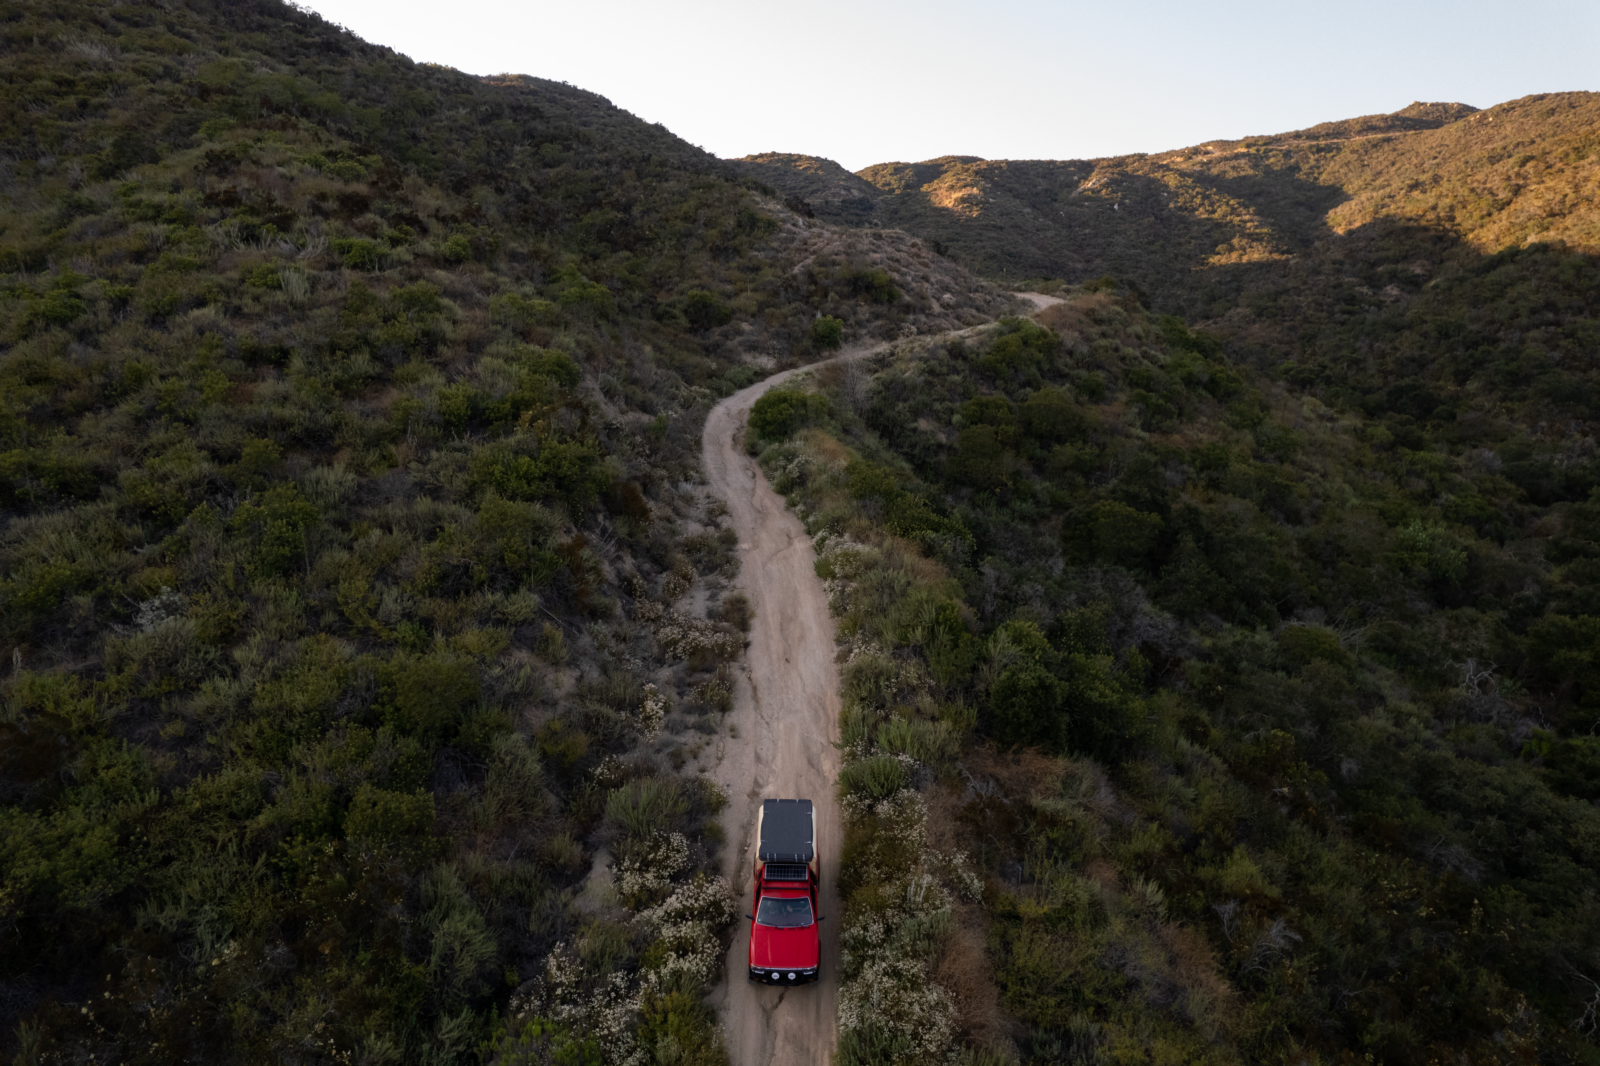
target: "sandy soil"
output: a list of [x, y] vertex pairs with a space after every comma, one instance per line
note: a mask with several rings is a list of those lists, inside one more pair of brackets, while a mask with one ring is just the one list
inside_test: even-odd
[[[757, 397], [798, 371], [774, 375], [722, 401], [709, 413], [703, 439], [704, 462], [712, 493], [728, 503], [730, 523], [739, 535], [740, 585], [753, 604], [754, 616], [745, 663], [729, 718], [732, 737], [713, 776], [730, 787], [731, 803], [723, 818], [728, 841], [724, 871], [740, 896], [742, 914], [753, 900], [754, 814], [762, 798], [811, 798], [816, 805], [822, 876], [822, 979], [815, 985], [779, 990], [752, 984], [746, 979], [749, 923], [741, 917], [726, 963], [727, 976], [711, 996], [726, 1032], [732, 1066], [796, 1066], [829, 1063], [835, 1043], [840, 908], [835, 885], [841, 842], [841, 822], [837, 801], [839, 686], [833, 623], [805, 530], [742, 447], [746, 417]], [[864, 348], [841, 358], [865, 354]]]

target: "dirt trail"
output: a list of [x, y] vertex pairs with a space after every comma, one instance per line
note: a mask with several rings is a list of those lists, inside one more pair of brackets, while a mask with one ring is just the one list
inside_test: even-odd
[[[762, 798], [810, 798], [815, 802], [822, 875], [822, 979], [815, 985], [786, 990], [755, 985], [746, 980], [749, 923], [741, 918], [726, 963], [727, 976], [711, 997], [726, 1031], [732, 1066], [820, 1066], [829, 1062], [835, 1042], [840, 910], [836, 887], [842, 827], [834, 789], [841, 756], [833, 744], [838, 738], [839, 692], [833, 625], [807, 533], [741, 446], [746, 418], [755, 400], [799, 370], [777, 374], [722, 401], [709, 413], [703, 438], [703, 458], [712, 493], [727, 502], [732, 528], [739, 534], [740, 584], [755, 609], [749, 645], [729, 722], [738, 735], [730, 739], [714, 776], [731, 788], [731, 804], [723, 819], [729, 842], [724, 869], [739, 896], [741, 915], [751, 905], [754, 814]], [[866, 354], [864, 348], [841, 358]]]
[[[755, 609], [749, 646], [728, 721], [731, 733], [712, 776], [730, 787], [731, 804], [723, 817], [728, 842], [723, 869], [739, 896], [742, 915], [753, 901], [754, 815], [762, 798], [810, 798], [815, 802], [822, 875], [822, 979], [815, 985], [785, 990], [756, 985], [746, 980], [749, 922], [741, 918], [726, 961], [726, 976], [710, 997], [726, 1033], [731, 1066], [826, 1066], [835, 1045], [841, 911], [836, 886], [843, 829], [834, 787], [841, 760], [837, 747], [840, 700], [834, 626], [806, 530], [741, 446], [749, 410], [761, 395], [795, 375], [824, 364], [814, 364], [772, 376], [723, 400], [709, 413], [703, 435], [703, 459], [712, 494], [727, 503], [731, 527], [739, 534], [740, 585]], [[848, 348], [838, 359], [861, 358], [888, 346], [881, 344]], [[1036, 293], [1016, 293], [1040, 310], [1062, 300]], [[969, 335], [976, 327], [952, 335]]]
[[1034, 313], [1056, 304], [1060, 304], [1066, 302], [1061, 298], [1035, 292], [1012, 292], [1008, 294], [1022, 299], [1033, 305]]

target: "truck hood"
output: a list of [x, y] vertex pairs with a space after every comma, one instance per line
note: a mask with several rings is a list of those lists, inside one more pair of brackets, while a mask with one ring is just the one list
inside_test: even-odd
[[818, 924], [796, 928], [776, 928], [752, 922], [749, 956], [749, 965], [753, 967], [803, 969], [818, 966], [821, 953]]

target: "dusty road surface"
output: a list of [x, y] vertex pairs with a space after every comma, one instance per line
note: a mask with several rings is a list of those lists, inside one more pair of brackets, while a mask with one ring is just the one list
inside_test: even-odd
[[835, 885], [841, 844], [841, 823], [837, 801], [839, 686], [833, 623], [806, 532], [741, 446], [748, 410], [764, 392], [788, 378], [793, 371], [773, 376], [722, 401], [709, 413], [703, 438], [704, 461], [713, 494], [727, 502], [732, 528], [739, 534], [740, 582], [754, 609], [745, 677], [740, 679], [729, 721], [736, 732], [713, 776], [731, 787], [731, 804], [724, 816], [728, 842], [725, 871], [741, 899], [741, 916], [753, 901], [754, 815], [763, 798], [810, 798], [815, 804], [822, 877], [822, 979], [816, 984], [787, 990], [755, 985], [746, 980], [749, 922], [741, 917], [726, 963], [727, 976], [712, 997], [726, 1031], [732, 1066], [820, 1066], [830, 1061], [835, 1041], [840, 909]]
[[1041, 311], [1050, 306], [1066, 302], [1061, 298], [1040, 293], [1032, 292], [1012, 292], [1008, 294], [1023, 299], [1032, 304], [1034, 313]]

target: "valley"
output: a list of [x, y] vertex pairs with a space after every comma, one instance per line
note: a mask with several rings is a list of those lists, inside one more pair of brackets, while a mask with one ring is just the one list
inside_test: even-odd
[[[1486, 107], [1433, 103], [1276, 134], [1115, 159], [890, 161], [855, 172], [800, 153], [721, 160], [587, 90], [527, 75], [475, 77], [398, 54], [278, 0], [0, 1], [0, 1059], [26, 1064], [220, 1062], [637, 1066], [1157, 1063], [1600, 1063], [1600, 447], [1600, 94], [1546, 93]], [[754, 810], [773, 795], [817, 802], [823, 873], [822, 982], [786, 991], [745, 982]]]

